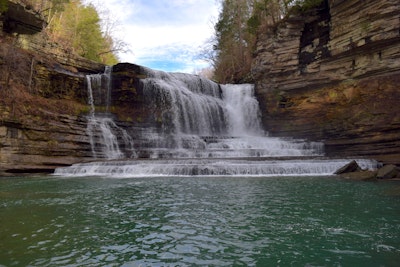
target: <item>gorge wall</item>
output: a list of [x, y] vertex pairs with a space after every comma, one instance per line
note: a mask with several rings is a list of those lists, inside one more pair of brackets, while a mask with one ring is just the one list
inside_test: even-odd
[[[55, 44], [47, 43], [37, 35], [27, 35], [15, 36], [0, 31], [0, 176], [17, 175], [23, 173], [51, 173], [56, 167], [67, 166], [75, 163], [94, 160], [91, 142], [88, 132], [88, 123], [90, 119], [91, 108], [89, 103], [87, 75], [103, 73], [105, 69], [104, 65], [93, 62], [64, 51]], [[142, 67], [131, 64], [119, 64], [113, 67], [112, 89], [112, 104], [109, 108], [117, 126], [127, 130], [136, 142], [140, 142], [141, 129], [152, 127], [156, 132], [160, 125], [160, 119], [156, 110], [150, 110], [144, 99], [143, 89], [140, 85], [140, 79], [145, 77], [145, 72]], [[105, 108], [104, 101], [96, 101], [96, 110], [102, 112]], [[146, 157], [145, 153], [138, 152], [140, 157]]]
[[384, 162], [400, 164], [400, 2], [396, 0], [332, 0], [324, 1], [319, 7], [301, 15], [294, 14], [279, 24], [262, 33], [258, 38], [256, 54], [252, 69], [256, 84], [256, 92], [261, 105], [264, 125], [271, 135], [282, 136], [294, 136], [314, 140], [321, 140], [325, 143], [327, 155], [358, 155], [374, 157]]
[[[25, 173], [51, 172], [57, 167], [70, 165], [74, 163], [93, 160], [91, 141], [88, 135], [88, 123], [90, 111], [86, 75], [104, 72], [105, 66], [78, 58], [67, 58], [61, 54], [56, 55], [52, 54], [39, 53], [23, 49], [11, 37], [3, 36], [0, 39], [0, 176]], [[154, 112], [150, 112], [143, 102], [143, 91], [139, 91], [136, 87], [143, 75], [139, 66], [128, 64], [118, 64], [113, 74], [113, 87], [117, 89], [112, 92], [113, 105], [109, 107], [118, 125], [129, 130], [129, 134], [136, 138], [139, 132], [138, 128], [151, 125], [157, 127], [157, 118]], [[98, 102], [95, 109], [101, 112], [104, 108], [104, 102]]]
[[40, 32], [45, 25], [45, 21], [35, 12], [16, 1], [8, 1], [8, 10], [0, 16], [0, 175], [9, 175], [15, 173], [51, 172], [55, 167], [66, 165], [91, 158], [90, 146], [86, 131], [87, 95], [85, 88], [85, 74], [103, 72], [104, 66], [74, 55], [54, 44], [48, 43]]
[[[56, 167], [91, 158], [89, 141], [85, 133], [86, 129], [86, 121], [84, 116], [87, 112], [87, 94], [85, 90], [85, 76], [71, 65], [64, 65], [54, 59], [53, 55], [44, 56], [38, 53], [22, 49], [15, 43], [15, 39], [4, 35], [0, 39], [0, 173], [39, 172], [51, 171]], [[100, 72], [105, 67], [98, 64], [86, 64], [85, 71]]]

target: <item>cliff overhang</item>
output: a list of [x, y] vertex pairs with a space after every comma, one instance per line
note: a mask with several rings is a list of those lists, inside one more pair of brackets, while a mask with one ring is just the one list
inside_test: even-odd
[[47, 25], [45, 18], [39, 13], [35, 11], [29, 6], [25, 5], [18, 1], [7, 1], [6, 6], [6, 11], [1, 14], [0, 13], [0, 17], [3, 23], [3, 27], [4, 31], [8, 33], [29, 34], [34, 34], [42, 31]]

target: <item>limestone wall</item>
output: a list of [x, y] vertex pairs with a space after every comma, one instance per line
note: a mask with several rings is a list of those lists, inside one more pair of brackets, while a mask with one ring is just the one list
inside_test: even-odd
[[87, 95], [85, 80], [85, 74], [103, 72], [104, 65], [96, 63], [73, 54], [48, 41], [40, 32], [46, 24], [40, 16], [17, 1], [9, 1], [9, 9], [0, 16], [0, 175], [9, 175], [13, 173], [40, 172], [50, 172], [56, 167], [70, 164], [91, 159], [92, 156], [89, 139], [86, 133]]
[[274, 89], [287, 90], [319, 86], [342, 81], [346, 79], [357, 78], [374, 74], [391, 72], [400, 68], [400, 15], [400, 2], [396, 0], [377, 1], [373, 0], [357, 0], [337, 1], [326, 1], [319, 9], [311, 10], [305, 15], [294, 15], [274, 28], [270, 29], [259, 36], [259, 40], [257, 44], [256, 55], [252, 70], [258, 86], [258, 92], [262, 93]]
[[256, 91], [262, 107], [264, 125], [272, 135], [305, 137], [309, 139], [322, 140], [327, 144], [327, 153], [335, 154], [370, 155], [392, 160], [392, 162], [400, 163], [400, 129], [399, 125], [400, 117], [399, 93], [400, 59], [400, 2], [396, 0], [327, 0], [318, 8], [301, 15], [294, 15], [278, 25], [261, 34], [258, 40], [255, 59], [252, 70], [256, 81]]
[[50, 114], [47, 121], [37, 118], [33, 118], [31, 122], [3, 120], [0, 124], [0, 138], [1, 142], [0, 149], [0, 175], [8, 175], [22, 173], [52, 172], [56, 166], [64, 166], [78, 162], [92, 159], [89, 140], [85, 133], [86, 131], [86, 122], [83, 117], [79, 118], [74, 116], [55, 114]]
[[[85, 74], [60, 63], [57, 58], [43, 57], [41, 53], [35, 53], [13, 46], [14, 41], [0, 42], [0, 176], [25, 173], [52, 172], [54, 168], [80, 162], [94, 160], [89, 136], [87, 132], [88, 118], [91, 108], [88, 104], [88, 92]], [[141, 67], [130, 64], [119, 64], [114, 67], [112, 82], [113, 89], [111, 97], [113, 104], [109, 108], [113, 115], [116, 123], [128, 131], [129, 135], [135, 138], [135, 142], [139, 142], [144, 127], [155, 129], [160, 126], [155, 109], [151, 110], [143, 101], [143, 89], [139, 86], [139, 79], [144, 77]], [[101, 112], [104, 108], [103, 103], [98, 103], [95, 109]], [[94, 63], [88, 67], [94, 71], [99, 64]]]
[[332, 0], [330, 3], [331, 25], [330, 36], [331, 39], [329, 43], [331, 54], [334, 56], [362, 47], [362, 46], [387, 40], [399, 38], [400, 15], [399, 17], [400, 2], [396, 0], [385, 0], [381, 1], [371, 0]]

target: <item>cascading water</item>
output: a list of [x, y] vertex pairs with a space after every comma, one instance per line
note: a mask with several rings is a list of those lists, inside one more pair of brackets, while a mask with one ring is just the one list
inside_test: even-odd
[[[107, 66], [103, 74], [86, 75], [88, 94], [88, 102], [90, 106], [90, 113], [88, 117], [87, 133], [90, 141], [93, 157], [95, 158], [118, 159], [133, 155], [134, 153], [133, 140], [126, 131], [115, 123], [109, 110], [111, 99], [111, 76], [112, 68]], [[126, 155], [121, 151], [120, 146], [121, 142], [127, 150], [131, 152], [130, 155]], [[100, 113], [96, 112], [95, 107], [96, 105], [103, 106], [104, 112]]]
[[254, 96], [254, 86], [250, 84], [244, 84], [240, 85], [222, 85], [224, 103], [226, 103], [227, 114], [229, 125], [228, 124], [230, 135], [235, 136], [264, 136], [264, 132], [261, 126], [260, 118], [261, 116], [258, 102]]
[[[129, 160], [130, 155], [124, 155], [119, 148], [121, 140], [133, 149], [133, 143], [126, 131], [118, 127], [109, 116], [98, 118], [94, 111], [95, 100], [91, 87], [102, 79], [111, 81], [99, 75], [88, 76], [89, 100], [93, 111], [88, 126], [88, 132], [91, 137], [93, 155], [101, 154], [109, 159], [127, 158], [121, 161], [106, 161], [74, 165], [70, 167], [57, 169], [55, 173], [59, 175], [106, 175], [129, 176], [180, 175], [325, 175], [331, 174], [340, 167], [346, 164], [349, 160], [332, 160], [323, 158], [323, 144], [299, 140], [268, 137], [261, 126], [259, 105], [254, 96], [254, 86], [249, 84], [237, 85], [221, 85], [199, 76], [179, 73], [168, 73], [142, 68], [146, 73], [146, 78], [140, 80], [146, 102], [162, 122], [162, 129], [144, 128], [138, 133], [140, 141], [135, 139], [135, 156], [148, 159]], [[362, 167], [372, 169], [376, 167], [377, 162], [368, 160], [357, 160]], [[103, 143], [100, 154], [97, 143]]]
[[259, 105], [254, 96], [254, 86], [249, 84], [235, 85], [221, 85], [209, 80], [195, 75], [176, 73], [166, 73], [147, 69], [147, 78], [142, 80], [144, 92], [148, 101], [154, 110], [162, 106], [161, 115], [163, 123], [163, 132], [146, 134], [158, 142], [147, 141], [148, 144], [155, 143], [155, 147], [146, 147], [146, 152], [153, 158], [166, 157], [171, 158], [210, 158], [255, 157], [286, 156], [301, 156], [322, 155], [324, 146], [320, 143], [304, 142], [297, 140], [290, 141], [277, 138], [267, 138], [261, 126]]

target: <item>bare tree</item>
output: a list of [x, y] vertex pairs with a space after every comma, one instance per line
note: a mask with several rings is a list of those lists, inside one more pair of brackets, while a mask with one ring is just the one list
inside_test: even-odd
[[102, 5], [99, 0], [86, 0], [85, 3], [91, 3], [96, 9], [100, 17], [101, 21], [101, 25], [104, 38], [106, 39], [110, 46], [106, 51], [101, 52], [101, 54], [116, 53], [124, 53], [130, 51], [129, 44], [124, 41], [118, 34], [122, 31], [122, 25], [115, 15], [111, 13], [111, 11]]

